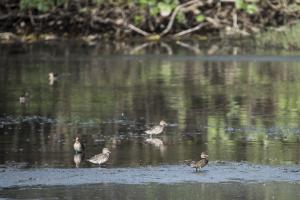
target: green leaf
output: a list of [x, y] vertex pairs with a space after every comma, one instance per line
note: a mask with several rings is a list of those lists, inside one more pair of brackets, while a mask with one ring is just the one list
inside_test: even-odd
[[183, 12], [179, 11], [176, 16], [176, 20], [180, 23], [184, 23], [186, 20], [186, 18]]
[[196, 16], [196, 21], [199, 22], [203, 22], [205, 20], [205, 16], [201, 14]]
[[252, 14], [257, 13], [258, 9], [256, 5], [254, 4], [249, 4], [248, 6], [247, 4], [246, 11], [248, 14]]
[[142, 16], [138, 15], [136, 15], [135, 14], [134, 19], [135, 24], [141, 24], [142, 20]]
[[161, 2], [159, 2], [158, 5], [159, 10], [161, 15], [165, 17], [170, 15], [172, 11], [172, 8], [173, 6], [169, 4]]
[[147, 5], [148, 3], [148, 1], [146, 0], [139, 0], [139, 4], [143, 5]]
[[245, 9], [246, 8], [246, 4], [245, 4], [244, 0], [235, 0], [235, 5], [236, 9]]
[[150, 11], [151, 16], [156, 16], [159, 12], [159, 8], [157, 7], [152, 7], [151, 6]]

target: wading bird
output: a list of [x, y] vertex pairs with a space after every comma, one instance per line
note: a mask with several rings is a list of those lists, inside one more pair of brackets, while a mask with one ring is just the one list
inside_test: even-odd
[[160, 121], [159, 125], [154, 126], [148, 130], [145, 131], [145, 133], [150, 135], [152, 138], [153, 133], [155, 135], [161, 134], [164, 130], [164, 126], [165, 128], [168, 124], [163, 120], [161, 121]]
[[201, 154], [201, 158], [200, 160], [196, 162], [197, 161], [192, 161], [188, 163], [189, 166], [196, 169], [196, 173], [197, 172], [199, 168], [200, 168], [200, 169], [204, 167], [208, 164], [209, 160], [208, 159], [208, 155], [203, 152]]
[[85, 147], [84, 146], [80, 141], [79, 137], [76, 137], [75, 142], [73, 146], [74, 149], [77, 155], [77, 153], [82, 153], [84, 151]]
[[48, 74], [49, 80], [49, 84], [51, 85], [55, 84], [54, 83], [58, 78], [58, 74], [51, 72]]
[[100, 165], [108, 161], [110, 154], [111, 153], [108, 148], [103, 148], [103, 149], [101, 154], [98, 154], [94, 156], [87, 160], [88, 161], [94, 164], [98, 164]]

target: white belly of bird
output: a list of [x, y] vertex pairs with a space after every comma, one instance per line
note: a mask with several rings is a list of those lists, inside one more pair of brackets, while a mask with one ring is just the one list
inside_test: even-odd
[[74, 146], [74, 150], [78, 152], [82, 151], [81, 150], [81, 144], [79, 143], [75, 143]]

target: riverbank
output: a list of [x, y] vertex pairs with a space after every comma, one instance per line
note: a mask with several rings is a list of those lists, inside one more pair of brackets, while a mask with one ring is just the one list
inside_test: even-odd
[[39, 2], [35, 4], [27, 0], [15, 0], [8, 3], [0, 3], [1, 10], [0, 22], [1, 42], [8, 42], [12, 41], [31, 42], [38, 40], [51, 40], [63, 37], [79, 37], [89, 41], [96, 40], [110, 39], [123, 41], [133, 37], [139, 36], [148, 40], [159, 40], [163, 38], [172, 38], [178, 40], [192, 34], [197, 37], [204, 38], [216, 37], [251, 36], [262, 33], [271, 28], [277, 30], [281, 30], [285, 27], [290, 27], [297, 23], [300, 16], [298, 3], [284, 3], [276, 0], [257, 1], [231, 0], [209, 0], [204, 2], [199, 0], [183, 1], [159, 1], [155, 0], [147, 1], [125, 1], [115, 2], [111, 1], [99, 3], [95, 1], [52, 1], [47, 1], [48, 4]]

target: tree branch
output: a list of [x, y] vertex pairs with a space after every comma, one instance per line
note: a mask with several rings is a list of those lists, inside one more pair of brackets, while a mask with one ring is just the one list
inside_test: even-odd
[[183, 8], [199, 2], [199, 0], [193, 0], [189, 1], [185, 3], [179, 5], [175, 7], [175, 8], [172, 14], [169, 22], [167, 26], [163, 32], [159, 34], [161, 35], [159, 36], [162, 36], [168, 33], [171, 29], [174, 23], [175, 18], [178, 12]]
[[141, 29], [131, 24], [128, 24], [126, 27], [144, 36], [149, 36], [150, 34], [148, 32], [144, 31]]
[[173, 35], [173, 37], [182, 37], [184, 35], [191, 33], [200, 29], [205, 25], [206, 25], [206, 23], [202, 23], [194, 27], [180, 32]]

